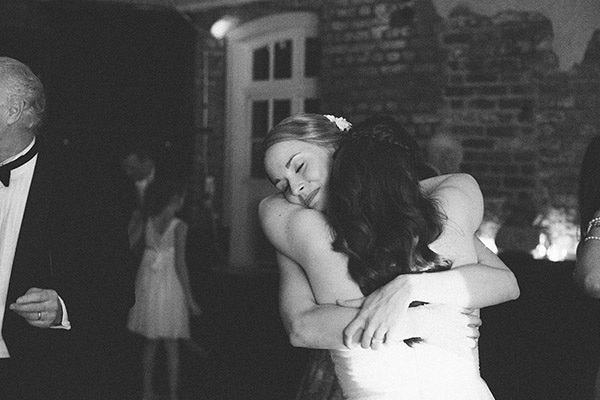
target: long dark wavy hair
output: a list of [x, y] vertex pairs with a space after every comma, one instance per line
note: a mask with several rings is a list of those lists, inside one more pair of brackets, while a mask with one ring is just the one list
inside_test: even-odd
[[411, 135], [391, 118], [379, 118], [356, 128], [349, 133], [334, 155], [333, 167], [329, 183], [330, 191], [327, 213], [334, 237], [333, 249], [349, 256], [348, 268], [352, 277], [359, 285], [363, 294], [367, 295], [392, 280], [400, 274], [438, 271], [449, 269], [452, 263], [429, 249], [428, 245], [441, 235], [445, 217], [434, 200], [423, 194], [419, 185], [418, 147]]

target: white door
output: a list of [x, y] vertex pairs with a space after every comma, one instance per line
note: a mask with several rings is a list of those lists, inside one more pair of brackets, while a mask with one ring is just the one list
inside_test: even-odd
[[261, 147], [262, 139], [271, 127], [289, 115], [301, 112], [318, 112], [319, 105], [317, 97], [317, 76], [320, 63], [320, 46], [317, 37], [317, 16], [311, 13], [300, 12], [273, 15], [242, 25], [227, 35], [227, 101], [225, 151], [224, 221], [230, 230], [229, 267], [238, 272], [248, 272], [254, 269], [265, 267], [274, 261], [272, 249], [265, 239], [258, 221], [257, 207], [260, 200], [275, 190], [264, 176]]

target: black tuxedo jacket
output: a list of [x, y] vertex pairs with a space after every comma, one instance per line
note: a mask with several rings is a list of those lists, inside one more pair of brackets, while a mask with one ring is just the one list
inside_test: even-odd
[[[9, 286], [3, 328], [3, 335], [27, 399], [116, 399], [121, 397], [113, 389], [118, 388], [128, 362], [125, 339], [127, 314], [134, 301], [134, 271], [125, 228], [109, 182], [102, 176], [99, 166], [85, 161], [85, 156], [76, 156], [59, 151], [38, 137], [39, 153], [19, 235]], [[54, 289], [65, 302], [72, 329], [40, 329], [31, 326], [7, 307], [32, 287]]]

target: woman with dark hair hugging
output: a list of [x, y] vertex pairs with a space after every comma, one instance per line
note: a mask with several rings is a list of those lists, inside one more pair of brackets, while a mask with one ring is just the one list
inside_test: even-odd
[[[464, 174], [436, 177], [420, 183], [417, 179], [415, 149], [408, 135], [387, 120], [372, 121], [361, 128], [346, 132], [336, 119], [328, 119], [338, 128], [340, 140], [328, 143], [300, 136], [270, 143], [265, 156], [265, 166], [271, 180], [281, 192], [261, 202], [260, 213], [265, 232], [278, 251], [281, 280], [280, 300], [283, 319], [294, 345], [329, 348], [344, 395], [349, 399], [440, 400], [488, 400], [494, 398], [479, 374], [477, 345], [467, 345], [456, 335], [449, 334], [453, 327], [438, 323], [438, 319], [510, 300], [518, 297], [519, 289], [512, 272], [474, 236], [483, 216], [483, 199], [476, 180]], [[284, 129], [297, 132], [307, 116], [299, 116], [283, 121], [268, 135], [267, 140]], [[303, 130], [332, 130], [319, 116], [309, 116]], [[356, 299], [368, 295], [361, 311], [334, 306], [341, 300]], [[354, 333], [359, 333], [361, 346], [351, 346]], [[337, 344], [345, 325], [345, 347]], [[428, 319], [422, 316], [437, 310], [436, 317]], [[309, 282], [308, 290], [303, 285], [307, 278]]]

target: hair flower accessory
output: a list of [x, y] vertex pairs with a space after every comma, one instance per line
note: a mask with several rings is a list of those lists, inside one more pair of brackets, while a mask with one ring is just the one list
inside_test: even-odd
[[342, 117], [336, 117], [332, 115], [324, 115], [326, 118], [335, 123], [339, 130], [343, 132], [349, 130], [352, 126], [352, 124]]

